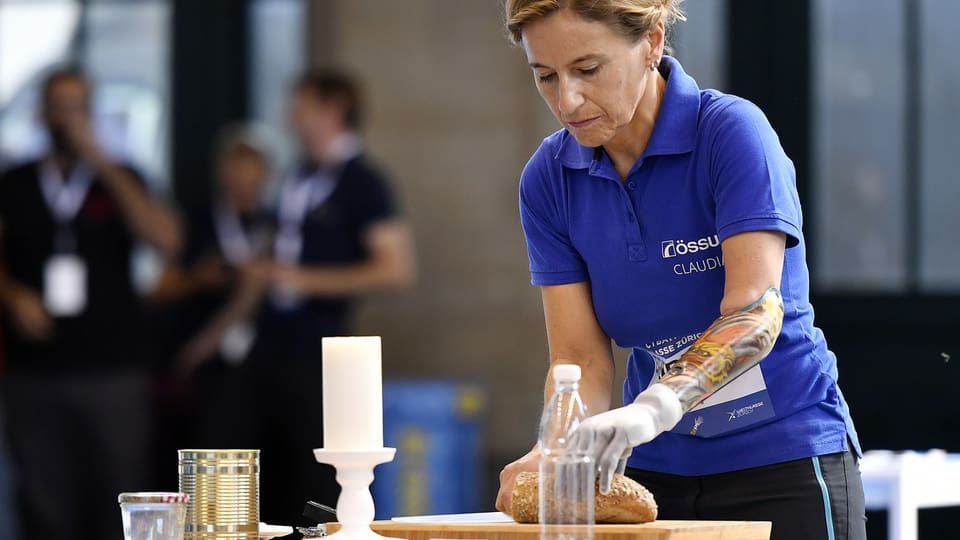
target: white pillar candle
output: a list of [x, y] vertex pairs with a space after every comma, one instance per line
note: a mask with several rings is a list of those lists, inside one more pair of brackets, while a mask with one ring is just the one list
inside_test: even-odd
[[322, 337], [322, 367], [324, 448], [328, 450], [348, 451], [383, 449], [381, 346], [381, 338], [377, 336], [367, 337]]

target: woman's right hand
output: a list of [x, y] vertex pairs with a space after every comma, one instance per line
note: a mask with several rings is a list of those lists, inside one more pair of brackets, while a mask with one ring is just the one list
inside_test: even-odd
[[512, 506], [512, 494], [517, 476], [523, 472], [535, 472], [539, 471], [540, 452], [535, 448], [524, 456], [504, 467], [500, 474], [500, 486], [496, 501], [496, 509], [507, 514], [511, 514]]
[[23, 286], [16, 286], [7, 291], [7, 306], [13, 323], [24, 337], [31, 340], [43, 340], [51, 336], [54, 325], [53, 318], [47, 313], [42, 297], [36, 292]]
[[207, 257], [199, 262], [190, 269], [189, 273], [192, 284], [198, 289], [202, 291], [206, 291], [220, 287], [227, 283], [231, 277], [231, 271], [227, 263], [221, 257]]

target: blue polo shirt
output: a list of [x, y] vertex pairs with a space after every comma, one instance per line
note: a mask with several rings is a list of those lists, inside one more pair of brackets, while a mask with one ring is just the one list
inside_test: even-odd
[[785, 309], [783, 329], [770, 355], [758, 366], [720, 391], [702, 406], [687, 413], [675, 429], [635, 449], [628, 465], [646, 470], [683, 475], [701, 475], [719, 473], [848, 450], [850, 443], [860, 452], [849, 411], [837, 382], [836, 356], [827, 348], [822, 332], [813, 324], [800, 209], [793, 166], [764, 114], [751, 102], [713, 90], [701, 90], [675, 59], [665, 56], [659, 69], [668, 82], [656, 124], [646, 150], [623, 181], [602, 149], [583, 147], [564, 129], [546, 138], [523, 170], [520, 186], [520, 206], [533, 283], [542, 286], [589, 281], [597, 319], [604, 330], [620, 347], [631, 348], [622, 398], [629, 403], [687, 349], [718, 316], [724, 285], [724, 265], [720, 244], [730, 236], [749, 231], [780, 231], [788, 237], [781, 286]]

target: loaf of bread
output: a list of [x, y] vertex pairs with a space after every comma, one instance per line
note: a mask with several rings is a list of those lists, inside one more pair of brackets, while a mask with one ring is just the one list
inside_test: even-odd
[[[639, 483], [625, 476], [618, 474], [614, 476], [610, 493], [606, 495], [601, 495], [597, 486], [595, 505], [595, 522], [600, 523], [623, 524], [642, 523], [654, 521], [657, 515], [657, 505], [651, 493]], [[538, 523], [539, 473], [525, 472], [518, 475], [512, 494], [512, 518], [519, 523]]]

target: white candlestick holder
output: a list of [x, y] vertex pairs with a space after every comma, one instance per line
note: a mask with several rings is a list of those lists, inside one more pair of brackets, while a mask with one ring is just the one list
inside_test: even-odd
[[313, 450], [316, 460], [321, 463], [333, 465], [337, 469], [336, 478], [341, 487], [341, 491], [337, 504], [337, 519], [341, 527], [337, 532], [329, 536], [327, 540], [378, 540], [388, 538], [374, 532], [370, 527], [375, 515], [375, 506], [369, 487], [374, 478], [374, 466], [393, 461], [396, 452], [396, 448], [384, 448], [373, 450], [350, 451], [329, 450], [322, 448]]

